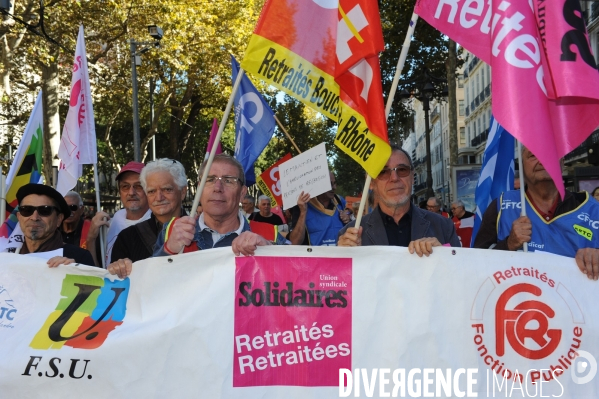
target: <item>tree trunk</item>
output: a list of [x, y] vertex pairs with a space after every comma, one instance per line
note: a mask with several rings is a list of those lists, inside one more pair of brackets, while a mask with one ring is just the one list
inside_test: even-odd
[[457, 114], [457, 95], [456, 72], [457, 59], [456, 42], [450, 39], [448, 45], [448, 58], [446, 64], [448, 88], [449, 126], [449, 157], [450, 165], [456, 165], [458, 157], [457, 146], [458, 141]]
[[[41, 68], [42, 72], [42, 90], [44, 134], [43, 157], [43, 170], [46, 178], [46, 182], [49, 183], [53, 175], [52, 170], [52, 166], [58, 166], [59, 162], [57, 154], [60, 141], [60, 128], [58, 96], [59, 85], [58, 66], [57, 62], [53, 62], [48, 65], [42, 64]], [[59, 58], [56, 50], [55, 59]], [[54, 187], [56, 182], [51, 182]]]

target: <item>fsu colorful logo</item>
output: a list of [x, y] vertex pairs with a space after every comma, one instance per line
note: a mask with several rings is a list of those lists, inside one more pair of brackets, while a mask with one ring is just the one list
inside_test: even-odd
[[126, 312], [126, 306], [129, 289], [129, 279], [112, 281], [94, 276], [66, 275], [61, 290], [62, 299], [60, 299], [55, 311], [50, 314], [42, 327], [34, 337], [29, 346], [34, 349], [59, 349], [66, 345], [74, 348], [89, 349], [96, 349], [102, 345], [110, 332], [123, 323]]
[[[496, 332], [496, 351], [498, 356], [503, 356], [505, 352], [505, 337], [515, 352], [524, 357], [536, 360], [545, 358], [555, 351], [560, 341], [563, 332], [558, 329], [549, 329], [549, 319], [554, 318], [555, 312], [549, 305], [537, 300], [530, 300], [522, 301], [511, 310], [505, 308], [512, 297], [520, 293], [529, 293], [538, 297], [542, 294], [541, 289], [531, 284], [521, 283], [508, 288], [498, 299], [495, 312], [496, 320], [495, 326]], [[527, 348], [526, 343], [527, 339], [532, 340], [538, 349]]]

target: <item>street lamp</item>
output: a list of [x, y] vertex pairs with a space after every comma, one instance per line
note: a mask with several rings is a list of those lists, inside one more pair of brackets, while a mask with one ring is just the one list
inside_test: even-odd
[[132, 75], [132, 91], [133, 127], [134, 135], [133, 139], [134, 151], [134, 160], [141, 163], [140, 136], [139, 120], [138, 97], [138, 91], [136, 67], [141, 64], [141, 55], [149, 50], [153, 47], [159, 47], [163, 34], [162, 29], [155, 25], [148, 25], [148, 34], [155, 39], [153, 41], [139, 42], [135, 41], [132, 37], [130, 40], [130, 48]]
[[[427, 155], [426, 158], [427, 176], [426, 180], [427, 186], [426, 198], [434, 197], [431, 157], [430, 140], [430, 132], [429, 119], [430, 103], [438, 89], [438, 85], [444, 84], [443, 89], [439, 96], [443, 97], [447, 97], [448, 93], [446, 84], [447, 80], [444, 78], [435, 77], [429, 72], [428, 68], [424, 68], [423, 74], [413, 79], [399, 83], [405, 88], [399, 93], [401, 100], [406, 100], [413, 96], [422, 103], [425, 116], [425, 142]], [[411, 94], [405, 87], [411, 88]]]

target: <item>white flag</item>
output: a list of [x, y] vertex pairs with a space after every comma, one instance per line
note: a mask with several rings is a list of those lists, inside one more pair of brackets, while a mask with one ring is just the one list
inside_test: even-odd
[[94, 117], [85, 47], [83, 26], [80, 25], [73, 67], [69, 108], [64, 126], [58, 154], [61, 161], [58, 174], [57, 191], [64, 195], [75, 186], [78, 179], [82, 173], [82, 164], [97, 164], [97, 150]]

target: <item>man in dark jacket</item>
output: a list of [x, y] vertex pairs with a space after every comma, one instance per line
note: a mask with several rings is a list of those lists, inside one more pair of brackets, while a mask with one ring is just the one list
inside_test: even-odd
[[460, 246], [452, 221], [438, 214], [424, 210], [410, 204], [414, 175], [412, 163], [408, 154], [401, 147], [392, 146], [392, 153], [384, 168], [376, 179], [372, 180], [371, 187], [379, 206], [371, 213], [362, 218], [362, 225], [359, 230], [354, 227], [355, 222], [350, 222], [339, 234], [337, 246], [383, 245], [392, 245], [408, 247], [411, 254], [416, 252], [419, 256], [432, 254], [432, 247], [444, 245]]
[[162, 230], [164, 224], [185, 214], [181, 207], [187, 191], [187, 179], [183, 165], [179, 162], [168, 159], [158, 159], [147, 164], [140, 173], [140, 181], [147, 197], [148, 203], [152, 212], [149, 219], [126, 228], [119, 233], [112, 250], [111, 257], [111, 264], [106, 268], [112, 273], [123, 277], [130, 274], [132, 263], [152, 256], [158, 235]]
[[70, 216], [71, 212], [63, 196], [50, 186], [39, 184], [26, 184], [19, 189], [16, 196], [19, 206], [17, 214], [19, 225], [23, 233], [24, 241], [18, 253], [23, 254], [46, 252], [62, 250], [62, 255], [55, 256], [48, 261], [49, 267], [55, 267], [62, 264], [79, 263], [94, 266], [92, 255], [86, 250], [74, 245], [64, 243], [59, 228], [66, 217]]

